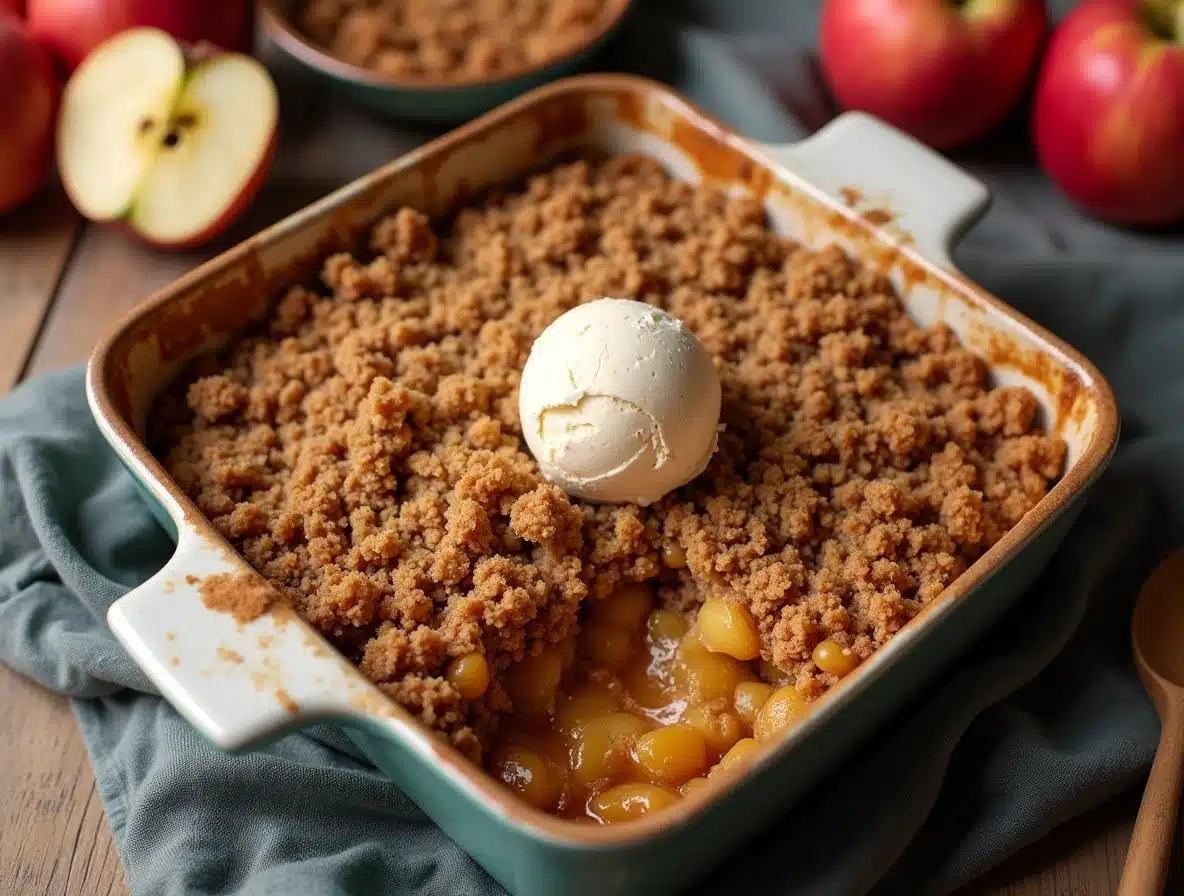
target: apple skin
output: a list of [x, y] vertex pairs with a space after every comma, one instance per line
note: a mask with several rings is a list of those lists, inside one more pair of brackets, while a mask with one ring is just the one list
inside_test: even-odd
[[60, 92], [49, 56], [28, 34], [19, 20], [7, 13], [0, 13], [0, 121], [5, 123], [0, 129], [0, 214], [24, 203], [44, 182], [51, 160], [55, 118]]
[[[94, 222], [110, 226], [147, 245], [172, 251], [199, 247], [226, 231], [253, 201], [265, 181], [278, 145], [278, 99], [273, 80], [263, 65], [249, 55], [223, 50], [210, 44], [187, 45], [157, 28], [131, 28], [109, 39], [76, 70], [65, 87], [56, 129], [57, 162], [65, 191], [79, 212]], [[236, 151], [169, 156], [152, 153], [142, 156], [113, 134], [124, 125], [149, 141], [163, 140], [167, 133], [176, 137], [168, 146], [181, 146], [186, 139], [240, 139]], [[135, 170], [129, 180], [126, 171], [115, 174], [116, 183], [129, 191], [95, 201], [95, 185], [110, 185], [111, 164], [130, 163]], [[148, 90], [119, 100], [131, 76]], [[195, 183], [199, 195], [215, 204], [187, 203], [185, 194]], [[146, 200], [154, 203], [147, 219], [138, 216], [139, 205]], [[163, 165], [166, 180], [154, 182], [152, 172]], [[232, 96], [240, 106], [234, 114], [226, 112]], [[143, 123], [157, 121], [155, 128], [144, 132]], [[161, 92], [172, 101], [160, 106]], [[178, 196], [178, 183], [188, 184]]]
[[25, 0], [0, 0], [0, 15], [7, 13], [23, 18], [25, 13]]
[[27, 0], [28, 21], [32, 33], [52, 50], [68, 71], [72, 71], [97, 45], [118, 32], [134, 27], [145, 26], [156, 27], [172, 35], [183, 43], [192, 44], [206, 41], [227, 50], [249, 53], [251, 49], [254, 23], [254, 4], [248, 0]]
[[1133, 226], [1157, 226], [1184, 219], [1184, 44], [1158, 40], [1139, 19], [1139, 0], [1088, 0], [1068, 15], [1054, 34], [1039, 78], [1033, 115], [1037, 153], [1044, 170], [1079, 207], [1098, 219]]
[[909, 133], [936, 149], [950, 149], [982, 138], [1019, 105], [1047, 36], [1048, 22], [1043, 0], [966, 0], [960, 4], [939, 0], [825, 0], [821, 16], [820, 52], [823, 73], [837, 101], [846, 108], [866, 111]]

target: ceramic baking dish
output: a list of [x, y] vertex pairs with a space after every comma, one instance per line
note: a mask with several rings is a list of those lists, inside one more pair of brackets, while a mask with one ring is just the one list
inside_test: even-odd
[[[950, 261], [950, 244], [986, 209], [986, 188], [937, 155], [870, 117], [849, 113], [795, 146], [761, 146], [737, 136], [662, 86], [635, 78], [590, 74], [545, 86], [383, 167], [219, 256], [142, 304], [97, 348], [88, 368], [87, 393], [97, 423], [178, 545], [165, 569], [113, 605], [107, 618], [117, 637], [171, 703], [214, 744], [235, 751], [316, 721], [340, 725], [369, 758], [514, 894], [670, 893], [688, 884], [802, 795], [1023, 594], [1057, 546], [1115, 447], [1119, 420], [1110, 388], [1084, 357], [963, 278]], [[718, 777], [674, 808], [634, 822], [602, 827], [559, 820], [525, 805], [392, 704], [295, 614], [281, 607], [247, 624], [203, 606], [199, 583], [211, 573], [255, 576], [145, 449], [145, 419], [153, 400], [187, 360], [218, 347], [259, 317], [286, 284], [312, 277], [325, 253], [351, 247], [379, 216], [404, 204], [438, 216], [482, 186], [506, 182], [564, 152], [580, 149], [640, 152], [661, 160], [677, 177], [714, 181], [761, 198], [778, 230], [815, 247], [835, 240], [894, 279], [912, 316], [926, 325], [941, 318], [988, 361], [997, 382], [1026, 384], [1040, 398], [1046, 424], [1062, 434], [1069, 447], [1065, 474], [1029, 514], [875, 655], [818, 702], [812, 712], [741, 778]]]

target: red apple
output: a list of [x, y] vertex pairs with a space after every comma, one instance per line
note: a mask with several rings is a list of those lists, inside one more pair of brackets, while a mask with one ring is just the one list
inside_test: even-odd
[[1098, 218], [1136, 226], [1158, 225], [1184, 219], [1184, 0], [1088, 0], [1068, 15], [1054, 34], [1038, 82], [1034, 118], [1037, 153], [1046, 172], [1080, 207]]
[[32, 195], [44, 180], [52, 152], [53, 125], [59, 90], [48, 54], [31, 39], [18, 19], [7, 14], [0, 14], [0, 145], [0, 212], [6, 211], [22, 203]]
[[187, 56], [177, 41], [159, 29], [141, 28], [125, 31], [97, 47], [71, 76], [63, 94], [57, 130], [57, 160], [62, 181], [76, 208], [90, 220], [119, 223], [143, 240], [160, 246], [178, 248], [201, 244], [229, 226], [254, 196], [264, 179], [275, 145], [279, 100], [267, 69], [250, 56], [220, 51]]
[[867, 111], [937, 148], [946, 149], [978, 139], [995, 127], [1020, 102], [1045, 38], [1047, 21], [1043, 0], [826, 0], [822, 10], [820, 44], [822, 71], [836, 99], [843, 107]]
[[206, 41], [229, 50], [247, 52], [251, 48], [253, 24], [253, 3], [248, 0], [27, 0], [28, 20], [33, 34], [47, 44], [71, 71], [101, 42], [125, 29], [143, 26], [159, 28], [188, 44]]

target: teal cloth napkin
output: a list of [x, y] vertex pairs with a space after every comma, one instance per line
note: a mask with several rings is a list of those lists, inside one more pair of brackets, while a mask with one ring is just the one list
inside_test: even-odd
[[[1179, 233], [1131, 234], [1082, 219], [1047, 185], [1014, 135], [957, 158], [991, 183], [997, 201], [958, 253], [968, 275], [1084, 351], [1101, 368], [1118, 393], [1124, 424], [1122, 446], [1059, 554], [1014, 611], [832, 778], [745, 848], [723, 877], [705, 880], [702, 893], [737, 887], [736, 868], [746, 868], [742, 891], [774, 894], [947, 893], [1059, 824], [1137, 782], [1150, 763], [1158, 725], [1131, 666], [1127, 619], [1138, 584], [1165, 550], [1184, 539], [1184, 419], [1184, 244]], [[495, 894], [503, 891], [332, 728], [310, 729], [245, 755], [229, 756], [210, 746], [160, 698], [106, 629], [105, 612], [114, 600], [162, 566], [172, 548], [90, 419], [79, 368], [28, 382], [0, 404], [0, 662], [72, 699], [132, 893], [309, 896], [336, 894]], [[794, 140], [832, 114], [810, 59], [817, 5], [796, 0], [656, 0], [643, 7], [601, 66], [660, 76], [752, 138]]]

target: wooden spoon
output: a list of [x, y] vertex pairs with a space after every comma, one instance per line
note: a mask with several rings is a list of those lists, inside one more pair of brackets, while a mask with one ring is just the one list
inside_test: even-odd
[[1151, 896], [1163, 893], [1184, 780], [1184, 548], [1179, 548], [1162, 561], [1143, 586], [1136, 605], [1132, 622], [1132, 640], [1137, 669], [1161, 720], [1161, 737], [1137, 818], [1125, 863], [1118, 896]]

